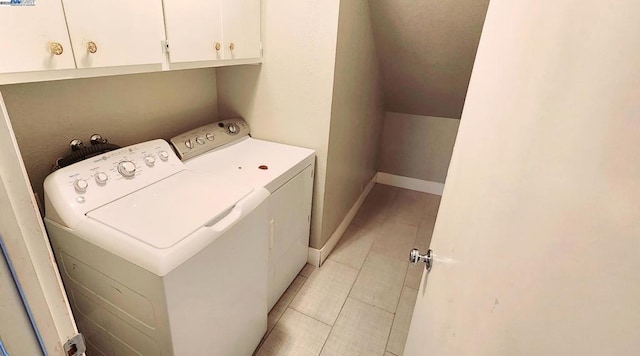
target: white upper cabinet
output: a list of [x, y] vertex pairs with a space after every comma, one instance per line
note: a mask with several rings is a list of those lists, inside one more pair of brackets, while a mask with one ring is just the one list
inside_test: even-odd
[[170, 48], [169, 56], [171, 63], [183, 62], [216, 60], [223, 59], [223, 47], [221, 12], [221, 0], [205, 0], [185, 3], [181, 0], [164, 0], [165, 21], [167, 36]]
[[222, 0], [222, 24], [225, 43], [224, 50], [224, 59], [236, 59], [261, 58], [261, 7], [260, 0]]
[[[261, 38], [261, 0], [198, 0], [187, 2], [179, 0], [38, 0], [31, 6], [0, 6], [0, 85], [14, 83], [136, 73], [165, 70], [253, 63], [259, 63], [262, 57]], [[165, 39], [168, 44], [168, 57], [165, 49]]]
[[0, 6], [0, 32], [2, 37], [0, 41], [0, 73], [25, 72], [58, 69], [65, 69], [76, 68], [66, 26], [64, 14], [61, 1], [38, 1], [35, 6]]
[[132, 65], [155, 64], [162, 63], [164, 59], [161, 43], [165, 38], [162, 5], [161, 0], [139, 0], [135, 1], [123, 0], [63, 0], [64, 7], [70, 36], [74, 51], [77, 68], [91, 68]]
[[169, 57], [172, 63], [218, 60], [228, 60], [261, 58], [261, 9], [260, 0], [202, 0], [188, 3], [178, 0], [164, 0], [164, 7], [166, 30], [170, 48]]

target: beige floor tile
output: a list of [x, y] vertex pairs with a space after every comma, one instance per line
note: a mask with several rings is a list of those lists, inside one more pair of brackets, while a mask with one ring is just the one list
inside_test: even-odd
[[374, 233], [371, 231], [359, 228], [352, 225], [349, 226], [336, 246], [329, 256], [328, 259], [359, 269], [360, 269], [372, 246], [374, 241]]
[[299, 275], [304, 277], [308, 278], [311, 274], [317, 267], [314, 266], [308, 263], [302, 268], [302, 269], [299, 273]]
[[331, 260], [327, 260], [321, 267], [312, 273], [289, 306], [294, 309], [329, 325], [333, 325], [355, 281], [358, 274], [358, 270]]
[[430, 244], [435, 224], [436, 218], [435, 216], [429, 216], [424, 218], [423, 218], [418, 229], [416, 242], [416, 246], [420, 251], [421, 253], [425, 253], [428, 248]]
[[393, 200], [397, 195], [397, 194], [400, 189], [396, 187], [388, 185], [381, 184], [377, 183], [379, 184], [375, 184], [368, 196], [369, 199], [389, 202]]
[[404, 223], [397, 220], [386, 220], [376, 237], [376, 241], [375, 241], [371, 251], [402, 261], [408, 261], [410, 251], [416, 246], [416, 239], [418, 230], [418, 226], [416, 226]]
[[384, 203], [373, 201], [365, 201], [365, 202], [358, 211], [353, 219], [350, 224], [354, 226], [366, 229], [377, 229], [381, 227], [386, 217], [387, 210], [389, 207], [388, 203]]
[[267, 333], [270, 332], [281, 317], [302, 286], [306, 280], [306, 278], [302, 276], [298, 275], [292, 282], [290, 286], [286, 290], [281, 297], [268, 314]]
[[392, 204], [392, 208], [389, 213], [388, 219], [395, 219], [401, 222], [417, 226], [424, 215], [427, 202], [426, 198], [427, 194], [425, 193], [404, 189], [399, 189], [396, 197]]
[[396, 309], [403, 286], [407, 269], [407, 262], [403, 262], [371, 251], [365, 262], [351, 291], [350, 296], [361, 301], [393, 313]]
[[402, 292], [398, 306], [395, 314], [393, 323], [386, 349], [391, 352], [397, 355], [402, 355], [408, 334], [410, 323], [417, 297], [417, 290], [405, 287]]
[[345, 304], [335, 325], [332, 330], [322, 351], [321, 355], [326, 356], [377, 355], [383, 355], [385, 351], [385, 347], [393, 319], [393, 314], [377, 308], [352, 298], [349, 298]]
[[404, 281], [404, 286], [414, 289], [418, 290], [420, 286], [421, 281], [423, 272], [425, 270], [425, 266], [423, 262], [416, 264], [409, 264], [407, 271], [406, 277]]
[[431, 194], [426, 194], [425, 199], [426, 200], [424, 212], [424, 216], [437, 216], [438, 211], [441, 200], [441, 197], [437, 195]]
[[257, 352], [256, 356], [290, 355], [294, 356], [319, 355], [326, 340], [331, 330], [331, 327], [305, 315], [289, 308], [285, 312], [280, 320]]

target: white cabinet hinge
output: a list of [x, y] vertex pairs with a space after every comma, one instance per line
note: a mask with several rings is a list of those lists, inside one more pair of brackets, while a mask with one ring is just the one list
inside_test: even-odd
[[65, 355], [70, 356], [77, 356], [84, 355], [86, 348], [84, 338], [82, 334], [78, 333], [66, 341], [63, 346], [64, 352], [65, 350]]
[[169, 48], [169, 44], [168, 40], [163, 40], [161, 42], [163, 54], [164, 53], [166, 54], [170, 52]]

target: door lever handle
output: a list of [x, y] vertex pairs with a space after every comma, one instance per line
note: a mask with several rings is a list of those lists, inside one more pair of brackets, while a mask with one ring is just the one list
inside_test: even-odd
[[409, 259], [412, 264], [416, 264], [422, 261], [423, 262], [425, 263], [427, 271], [428, 273], [431, 269], [433, 264], [433, 252], [430, 248], [425, 255], [421, 255], [418, 249], [412, 249], [410, 253]]

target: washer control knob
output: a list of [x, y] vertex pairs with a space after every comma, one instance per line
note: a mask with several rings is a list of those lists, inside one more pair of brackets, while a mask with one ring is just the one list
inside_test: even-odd
[[212, 133], [207, 133], [206, 135], [206, 139], [210, 141], [213, 141], [214, 139], [214, 134]]
[[129, 178], [134, 176], [136, 171], [136, 167], [133, 161], [122, 161], [120, 163], [119, 161], [117, 168], [119, 173], [124, 177]]
[[195, 140], [197, 144], [202, 145], [206, 142], [205, 141], [204, 137], [198, 136]]
[[189, 139], [185, 141], [185, 145], [188, 149], [192, 149], [193, 147], [193, 141], [190, 139]]
[[167, 161], [169, 157], [169, 154], [165, 151], [163, 150], [158, 153], [158, 154], [161, 160], [163, 161]]
[[147, 166], [152, 167], [154, 166], [156, 160], [154, 159], [156, 158], [150, 155], [148, 155], [144, 157], [144, 160]]
[[108, 179], [108, 175], [107, 174], [103, 172], [99, 172], [94, 176], [96, 183], [100, 184], [98, 185], [103, 185], [107, 183]]
[[227, 132], [232, 135], [234, 135], [238, 133], [238, 126], [234, 123], [229, 123], [227, 127]]
[[88, 185], [87, 181], [83, 179], [76, 179], [73, 185], [75, 189], [78, 193], [83, 193], [87, 191]]

